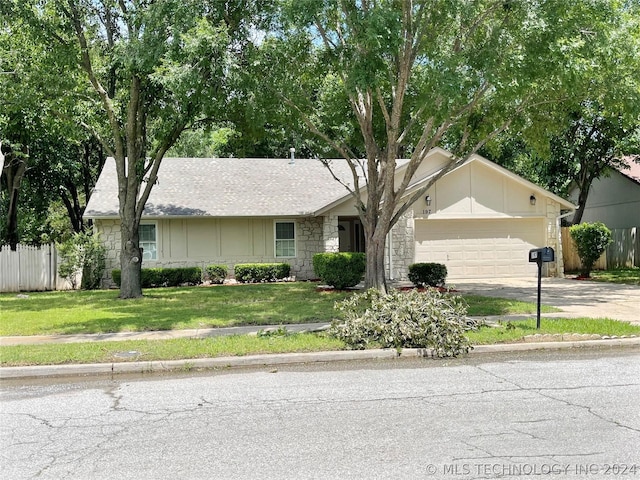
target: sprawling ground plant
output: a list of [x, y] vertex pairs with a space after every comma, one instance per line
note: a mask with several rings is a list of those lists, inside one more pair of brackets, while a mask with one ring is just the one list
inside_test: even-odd
[[333, 321], [330, 332], [353, 348], [360, 349], [376, 345], [386, 348], [429, 348], [437, 357], [451, 357], [468, 352], [471, 347], [465, 332], [475, 326], [467, 318], [466, 304], [460, 297], [430, 289], [424, 292], [414, 291], [404, 292], [395, 290], [383, 295], [374, 289], [353, 296], [335, 304], [337, 309], [342, 312], [344, 319]]

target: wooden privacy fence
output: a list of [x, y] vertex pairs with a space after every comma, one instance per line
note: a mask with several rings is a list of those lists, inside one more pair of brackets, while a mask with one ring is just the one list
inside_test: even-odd
[[[602, 270], [618, 268], [627, 268], [635, 266], [640, 266], [640, 239], [637, 227], [623, 229], [612, 229], [612, 242], [595, 264], [593, 268], [598, 270]], [[564, 266], [565, 271], [578, 271], [581, 267], [581, 263], [574, 243], [569, 233], [569, 227], [562, 227], [561, 232]]]
[[6, 244], [0, 251], [0, 292], [38, 291], [67, 289], [71, 286], [66, 280], [59, 277], [57, 273], [58, 260], [55, 245], [51, 244], [38, 247], [18, 244], [17, 251], [12, 251]]

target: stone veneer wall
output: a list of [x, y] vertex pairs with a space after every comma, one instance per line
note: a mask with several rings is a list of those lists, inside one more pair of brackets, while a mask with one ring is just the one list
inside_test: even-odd
[[120, 268], [120, 261], [121, 229], [119, 220], [94, 220], [94, 233], [98, 234], [100, 239], [106, 247], [106, 254], [105, 271], [102, 280], [102, 287], [109, 288], [116, 286], [111, 277], [111, 270]]
[[[323, 251], [324, 237], [324, 223], [322, 217], [310, 217], [296, 222], [296, 230], [297, 257], [294, 259], [288, 259], [291, 266], [292, 275], [295, 275], [298, 280], [308, 280], [315, 277], [313, 270], [313, 254]], [[336, 224], [336, 233], [337, 231], [337, 222]]]
[[[315, 253], [323, 251], [325, 240], [324, 222], [322, 217], [310, 218], [296, 220], [296, 242], [297, 256], [293, 258], [276, 258], [268, 256], [249, 258], [235, 255], [221, 258], [213, 255], [209, 258], [198, 257], [197, 259], [177, 260], [163, 259], [160, 251], [160, 258], [156, 261], [143, 263], [143, 268], [159, 267], [170, 268], [193, 266], [198, 266], [204, 269], [209, 264], [224, 264], [228, 266], [230, 275], [233, 275], [233, 266], [238, 263], [272, 263], [276, 262], [289, 263], [291, 267], [291, 275], [300, 280], [306, 280], [314, 278], [312, 260]], [[112, 269], [120, 269], [120, 247], [121, 241], [119, 220], [95, 220], [94, 225], [94, 231], [99, 234], [107, 249], [106, 267], [102, 283], [105, 288], [115, 287], [111, 274]], [[336, 216], [335, 223], [335, 238], [337, 243], [337, 220]]]
[[546, 214], [547, 230], [545, 239], [546, 241], [546, 245], [554, 248], [556, 261], [544, 264], [543, 273], [544, 274], [549, 277], [560, 277], [564, 276], [564, 267], [562, 251], [562, 244], [560, 240], [559, 224], [558, 217], [561, 213], [560, 209], [560, 205], [550, 199], [547, 199], [547, 216]]
[[[408, 280], [408, 266], [414, 262], [415, 255], [414, 228], [413, 212], [409, 211], [403, 215], [392, 229], [390, 237], [387, 236], [385, 262], [385, 273], [388, 279], [395, 280]], [[392, 271], [389, 273], [389, 253], [390, 249], [392, 253]], [[391, 237], [391, 242], [388, 241]]]
[[339, 235], [338, 222], [339, 216], [331, 214], [323, 217], [322, 234], [322, 243], [321, 248], [316, 251], [318, 252], [339, 252]]

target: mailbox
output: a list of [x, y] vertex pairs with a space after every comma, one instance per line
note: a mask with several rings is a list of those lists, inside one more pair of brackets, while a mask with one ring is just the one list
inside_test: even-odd
[[536, 263], [540, 262], [538, 263], [554, 262], [555, 258], [554, 249], [550, 247], [544, 247], [540, 248], [529, 250], [529, 262]]
[[548, 262], [554, 262], [555, 258], [554, 249], [550, 247], [541, 247], [543, 248], [531, 249], [529, 252], [529, 262], [533, 263], [537, 263], [538, 276], [537, 297], [537, 324], [536, 322], [537, 329], [540, 329], [541, 296], [541, 286], [542, 264]]

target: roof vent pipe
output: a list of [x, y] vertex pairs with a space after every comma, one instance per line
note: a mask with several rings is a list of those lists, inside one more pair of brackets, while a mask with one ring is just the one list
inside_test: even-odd
[[292, 147], [289, 149], [290, 153], [290, 158], [289, 165], [295, 165], [295, 148]]

